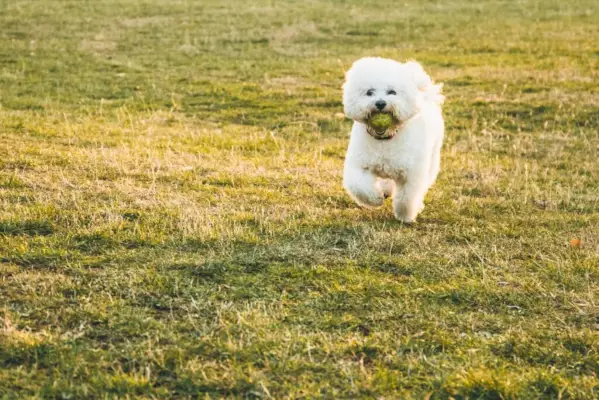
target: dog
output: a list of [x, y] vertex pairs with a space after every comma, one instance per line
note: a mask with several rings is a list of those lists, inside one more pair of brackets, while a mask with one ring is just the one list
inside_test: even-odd
[[[381, 206], [386, 197], [392, 196], [395, 219], [407, 224], [413, 223], [424, 207], [424, 198], [428, 190], [435, 181], [440, 169], [440, 155], [444, 134], [444, 122], [441, 106], [444, 100], [441, 83], [436, 85], [418, 62], [410, 61], [404, 63], [377, 57], [368, 57], [357, 60], [347, 72], [343, 90], [343, 103], [345, 115], [354, 121], [344, 164], [343, 183], [346, 190], [356, 203], [364, 207], [373, 208]], [[384, 131], [373, 129], [371, 122], [373, 115], [389, 114], [391, 123], [390, 128]]]

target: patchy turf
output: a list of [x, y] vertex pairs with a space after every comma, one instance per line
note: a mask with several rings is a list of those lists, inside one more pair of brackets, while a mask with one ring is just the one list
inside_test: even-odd
[[[52, 1], [0, 0], [0, 398], [192, 398], [217, 397], [286, 398], [597, 398], [599, 389], [599, 162], [599, 6], [596, 1], [371, 1], [215, 1]], [[427, 197], [427, 207], [416, 225], [406, 228], [393, 220], [390, 204], [376, 211], [358, 209], [341, 190], [341, 171], [350, 122], [340, 117], [343, 70], [364, 54], [419, 59], [437, 80], [445, 82], [447, 133], [441, 177]]]

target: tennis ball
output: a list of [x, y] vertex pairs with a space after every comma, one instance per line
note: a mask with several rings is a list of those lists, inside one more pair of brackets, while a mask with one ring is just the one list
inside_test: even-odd
[[393, 119], [391, 115], [386, 113], [378, 113], [371, 117], [369, 122], [372, 127], [378, 132], [382, 132], [387, 130], [392, 127], [393, 123]]

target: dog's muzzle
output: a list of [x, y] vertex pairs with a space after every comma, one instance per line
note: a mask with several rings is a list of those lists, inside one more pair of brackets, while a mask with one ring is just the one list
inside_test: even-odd
[[387, 140], [391, 139], [395, 136], [399, 129], [398, 127], [393, 127], [383, 132], [378, 132], [373, 128], [371, 126], [367, 125], [367, 133], [372, 137], [377, 140]]

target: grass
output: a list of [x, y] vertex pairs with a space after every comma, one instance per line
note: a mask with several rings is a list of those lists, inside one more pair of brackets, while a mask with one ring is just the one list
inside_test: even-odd
[[[217, 1], [117, 0], [53, 2], [14, 0], [0, 3], [0, 398], [323, 398], [590, 399], [599, 397], [599, 163], [599, 5], [593, 0], [443, 1]], [[340, 115], [343, 71], [365, 54], [419, 60], [436, 79], [445, 83], [447, 135], [440, 179], [426, 198], [427, 206], [418, 223], [409, 228], [394, 221], [389, 203], [377, 211], [359, 209], [341, 189], [341, 171], [350, 123]]]

